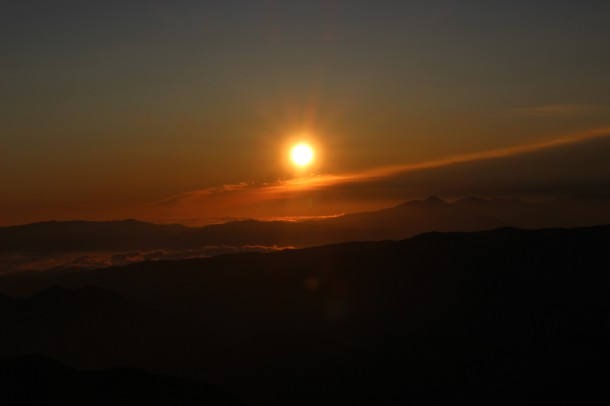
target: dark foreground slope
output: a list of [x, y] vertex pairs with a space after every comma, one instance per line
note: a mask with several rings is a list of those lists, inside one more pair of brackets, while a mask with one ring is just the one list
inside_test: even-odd
[[[86, 312], [74, 314], [68, 323], [60, 310], [41, 319], [64, 327], [49, 330], [35, 318], [6, 327], [11, 334], [0, 335], [0, 356], [11, 356], [17, 347], [22, 355], [30, 349], [80, 367], [100, 366], [99, 355], [103, 349], [103, 365], [131, 366], [220, 384], [239, 398], [263, 405], [367, 404], [593, 404], [594, 395], [608, 396], [604, 389], [610, 384], [610, 226], [525, 231], [510, 228], [476, 233], [431, 233], [398, 242], [361, 242], [263, 254], [224, 255], [207, 259], [150, 262], [61, 276], [47, 282], [74, 290], [89, 286], [117, 292], [121, 296], [99, 295], [97, 318], [88, 318]], [[25, 305], [33, 315], [44, 311], [33, 298], [20, 300], [22, 310], [16, 310], [15, 299], [0, 298], [5, 317], [23, 310]], [[108, 330], [109, 346], [90, 337], [91, 331]], [[84, 331], [71, 327], [94, 323]], [[51, 289], [71, 296], [70, 290]]]
[[31, 356], [7, 360], [0, 360], [0, 404], [9, 406], [35, 406], [46, 405], [79, 406], [86, 405], [97, 406], [178, 405], [182, 406], [201, 405], [236, 406], [244, 404], [215, 387], [200, 383], [177, 379], [172, 377], [152, 374], [132, 369], [122, 368], [103, 370], [78, 371], [56, 362], [42, 357]]

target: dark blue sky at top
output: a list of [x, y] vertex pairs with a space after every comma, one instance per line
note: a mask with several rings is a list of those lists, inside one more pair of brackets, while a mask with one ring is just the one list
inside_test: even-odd
[[[52, 1], [5, 1], [1, 14], [3, 73], [12, 77], [14, 86], [31, 86], [34, 93], [40, 87], [80, 86], [84, 80], [111, 91], [131, 80], [129, 87], [150, 86], [159, 88], [193, 84], [194, 88], [203, 88], [214, 97], [259, 96], [261, 91], [288, 85], [297, 87], [330, 83], [347, 86], [365, 86], [373, 97], [400, 99], [409, 88], [424, 89], [437, 96], [434, 86], [463, 103], [462, 92], [469, 88], [482, 98], [473, 98], [472, 103], [487, 103], [485, 85], [497, 89], [507, 102], [520, 103], [519, 97], [505, 89], [514, 86], [529, 96], [532, 103], [593, 101], [604, 97], [594, 90], [608, 75], [610, 56], [606, 50], [610, 35], [607, 22], [610, 6], [605, 1], [516, 1], [506, 2], [472, 1], [134, 1], [124, 2]], [[28, 74], [27, 83], [17, 83]]]

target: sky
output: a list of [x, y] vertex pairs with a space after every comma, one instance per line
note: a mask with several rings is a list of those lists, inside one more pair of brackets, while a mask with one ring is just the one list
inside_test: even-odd
[[[38, 221], [76, 219], [99, 220], [134, 218], [152, 221], [202, 224], [230, 218], [320, 216], [379, 208], [432, 194], [451, 199], [468, 195], [540, 198], [610, 192], [610, 24], [609, 1], [404, 1], [393, 0], [213, 1], [6, 1], [0, 3], [0, 226]], [[291, 144], [306, 140], [316, 149], [316, 162], [306, 171], [298, 171], [286, 161]]]

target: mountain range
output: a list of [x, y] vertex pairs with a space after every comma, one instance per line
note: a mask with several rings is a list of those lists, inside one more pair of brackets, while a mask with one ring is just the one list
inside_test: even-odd
[[[268, 253], [248, 253], [172, 261], [146, 261], [123, 266], [78, 272], [56, 273], [38, 282], [37, 293], [20, 297], [0, 296], [0, 314], [3, 320], [0, 338], [0, 359], [38, 354], [80, 369], [106, 369], [121, 366], [218, 385], [233, 396], [250, 404], [272, 405], [369, 404], [450, 405], [527, 404], [592, 404], [600, 398], [609, 401], [605, 388], [610, 384], [610, 352], [607, 343], [610, 332], [609, 261], [610, 225], [584, 228], [527, 230], [507, 228], [476, 232], [429, 233], [399, 241], [353, 242]], [[426, 207], [445, 204], [434, 201], [423, 203]], [[0, 277], [0, 291], [4, 291], [4, 277]]]
[[[164, 250], [169, 251], [200, 250], [204, 247], [303, 247], [348, 241], [400, 239], [431, 231], [476, 231], [504, 227], [516, 227], [520, 228], [577, 227], [610, 224], [610, 196], [582, 196], [572, 198], [530, 202], [514, 199], [494, 199], [466, 198], [450, 203], [434, 197], [423, 200], [416, 200], [383, 210], [345, 215], [337, 217], [303, 221], [266, 221], [250, 220], [236, 221], [196, 228], [178, 224], [166, 225], [155, 224], [132, 220], [99, 222], [79, 221], [54, 221], [7, 227], [0, 227], [0, 253], [24, 252], [47, 253], [82, 252], [115, 252]], [[186, 256], [208, 256], [204, 253], [190, 252]]]

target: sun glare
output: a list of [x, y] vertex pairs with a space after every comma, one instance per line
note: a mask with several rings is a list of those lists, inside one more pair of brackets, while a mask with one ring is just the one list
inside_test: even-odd
[[291, 158], [294, 164], [300, 167], [304, 167], [309, 165], [313, 161], [314, 157], [314, 151], [309, 145], [301, 143], [293, 147], [291, 151]]

